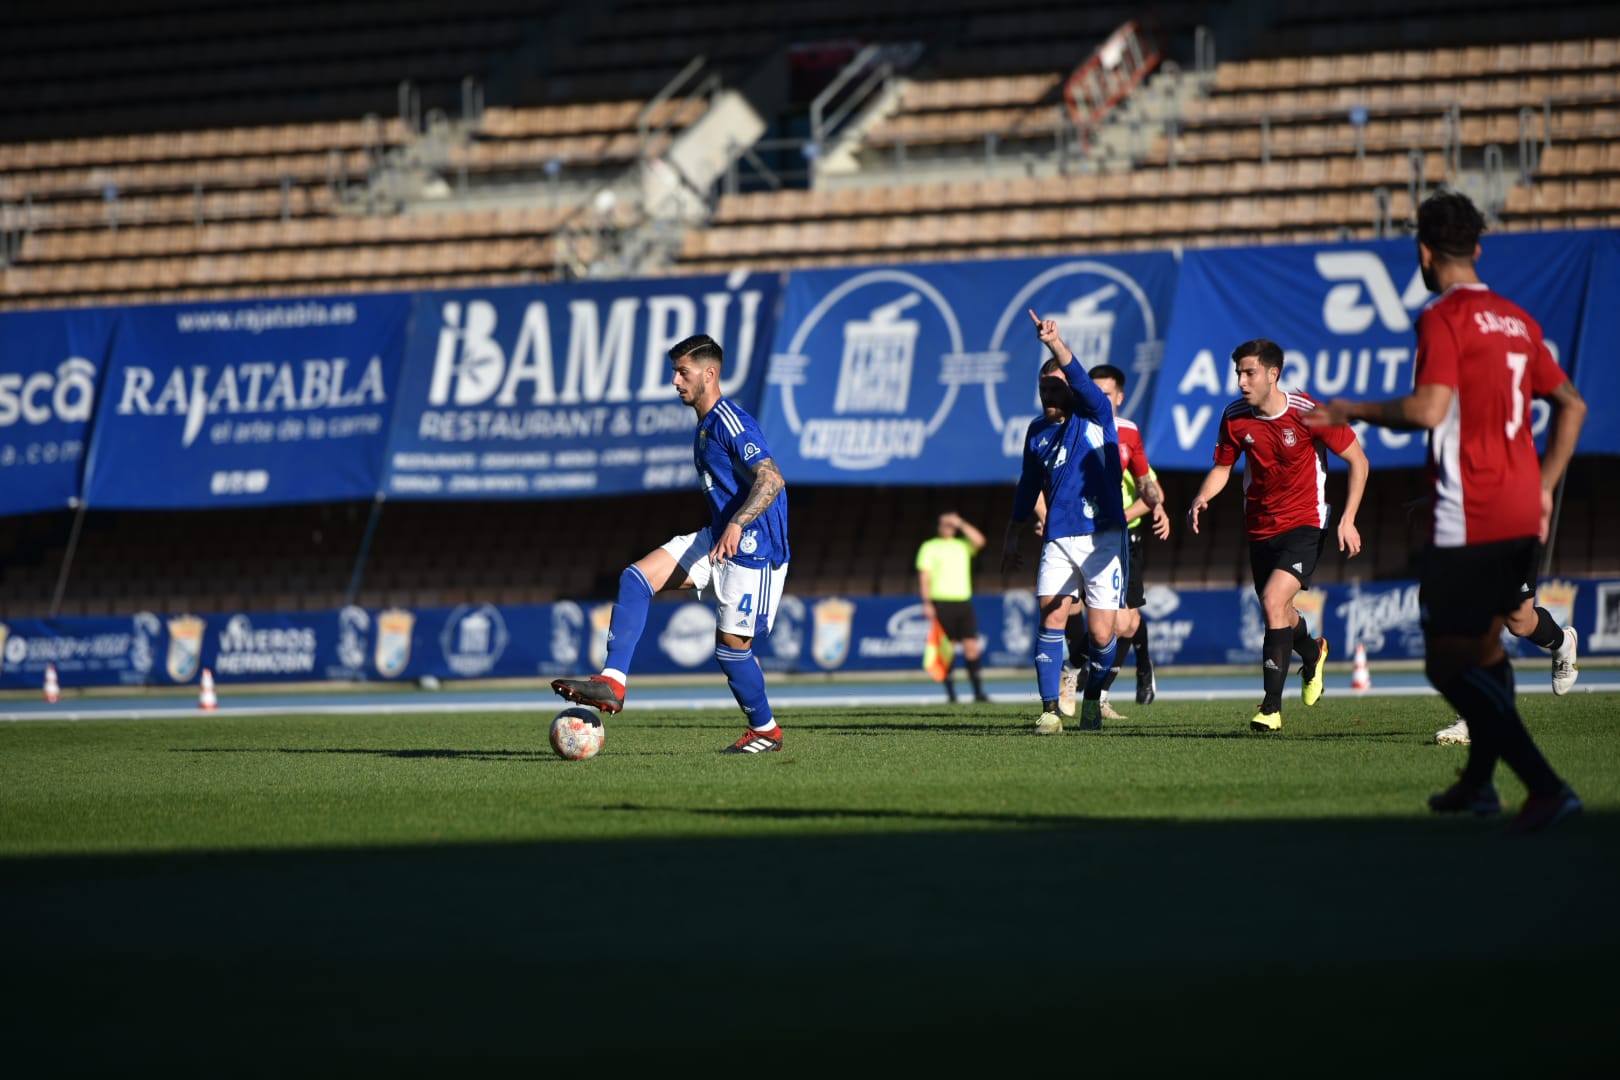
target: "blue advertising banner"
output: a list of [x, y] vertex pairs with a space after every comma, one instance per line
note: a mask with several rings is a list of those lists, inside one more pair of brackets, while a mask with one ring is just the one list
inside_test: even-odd
[[1609, 422], [1616, 407], [1620, 407], [1620, 363], [1616, 363], [1616, 343], [1620, 341], [1620, 231], [1608, 231], [1596, 235], [1590, 274], [1585, 291], [1585, 305], [1573, 376], [1576, 386], [1591, 408], [1577, 447], [1577, 453], [1620, 454], [1620, 425]]
[[78, 497], [89, 425], [117, 314], [110, 310], [0, 313], [0, 516], [66, 508]]
[[[1276, 341], [1286, 350], [1282, 384], [1324, 398], [1382, 399], [1411, 391], [1415, 348], [1414, 318], [1431, 296], [1422, 281], [1412, 240], [1396, 240], [1325, 246], [1286, 246], [1186, 252], [1157, 392], [1143, 429], [1147, 452], [1156, 468], [1209, 468], [1222, 410], [1238, 396], [1230, 355], [1236, 345], [1261, 336]], [[1487, 235], [1478, 269], [1484, 281], [1538, 319], [1550, 348], [1568, 371], [1577, 351], [1590, 265], [1602, 232]], [[1357, 426], [1372, 466], [1420, 466], [1424, 460], [1423, 434]], [[1536, 403], [1533, 414], [1534, 430], [1542, 435], [1550, 413], [1545, 401]]]
[[[235, 613], [203, 616], [143, 613], [121, 618], [20, 619], [0, 622], [0, 689], [41, 688], [47, 665], [55, 665], [62, 686], [195, 685], [205, 667], [220, 683], [500, 678], [546, 678], [599, 671], [605, 664], [611, 602], [562, 602], [542, 605], [469, 604], [445, 608], [375, 610], [356, 607], [305, 613]], [[753, 646], [762, 668], [774, 673], [919, 672], [929, 624], [912, 596], [802, 597], [784, 596], [773, 630]], [[1147, 588], [1144, 608], [1157, 665], [1233, 665], [1258, 669], [1265, 626], [1252, 588], [1176, 589], [1159, 585]], [[1347, 660], [1359, 643], [1373, 661], [1417, 659], [1424, 655], [1417, 584], [1410, 580], [1355, 585], [1332, 584], [1302, 593], [1294, 599], [1315, 634], [1329, 637], [1339, 661]], [[714, 658], [715, 613], [711, 604], [689, 599], [655, 601], [634, 657], [634, 675], [721, 674]], [[1545, 580], [1536, 595], [1557, 621], [1579, 629], [1583, 655], [1620, 654], [1620, 579]], [[988, 667], [1030, 670], [1038, 619], [1033, 592], [1015, 591], [973, 598]], [[1503, 638], [1510, 652], [1536, 660], [1546, 655], [1516, 638]]]
[[85, 480], [85, 501], [96, 508], [201, 508], [231, 505], [266, 505], [372, 497], [379, 487], [385, 442], [411, 300], [407, 293], [347, 297], [131, 308], [121, 313], [95, 424]]
[[388, 451], [385, 490], [392, 498], [520, 498], [662, 490], [696, 485], [692, 443], [697, 417], [674, 393], [667, 350], [694, 333], [708, 333], [725, 349], [722, 389], [748, 411], [756, 410], [780, 282], [779, 274], [738, 274], [708, 277], [482, 289], [421, 294], [416, 306]]
[[1037, 373], [1047, 351], [1038, 343], [1028, 311], [1058, 321], [1065, 340], [1085, 367], [1111, 362], [1128, 375], [1123, 415], [1134, 418], [1150, 396], [1177, 279], [1176, 259], [1169, 252], [1098, 257], [931, 264], [848, 270], [796, 271], [789, 279], [759, 422], [789, 483], [906, 484], [1011, 482], [1019, 472], [1025, 429], [1038, 414]]

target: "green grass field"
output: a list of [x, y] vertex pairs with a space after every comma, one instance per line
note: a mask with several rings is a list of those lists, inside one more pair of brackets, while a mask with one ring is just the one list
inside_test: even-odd
[[[610, 721], [605, 753], [586, 764], [558, 761], [546, 745], [547, 700], [537, 714], [231, 718], [0, 725], [0, 904], [11, 1006], [0, 1013], [8, 1060], [31, 1065], [17, 1076], [161, 1069], [171, 1074], [285, 1075], [293, 1071], [441, 1075], [523, 1072], [585, 1056], [598, 1063], [784, 1071], [890, 1065], [1105, 1068], [1113, 1074], [1203, 1070], [1332, 1075], [1450, 1071], [1487, 1075], [1612, 1065], [1620, 1051], [1615, 971], [1620, 959], [1620, 695], [1521, 696], [1539, 743], [1586, 800], [1586, 813], [1539, 837], [1507, 835], [1504, 821], [1431, 819], [1422, 799], [1448, 782], [1466, 751], [1431, 744], [1451, 716], [1436, 698], [1337, 699], [1286, 709], [1281, 736], [1248, 735], [1241, 703], [1159, 703], [1100, 733], [1036, 739], [1020, 706], [804, 710], [785, 713], [787, 752], [759, 759], [716, 754], [741, 729], [733, 711], [628, 716]], [[1511, 813], [1523, 792], [1504, 769], [1498, 782]]]

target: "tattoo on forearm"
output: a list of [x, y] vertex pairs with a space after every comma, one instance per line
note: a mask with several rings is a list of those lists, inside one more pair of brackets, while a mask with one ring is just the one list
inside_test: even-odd
[[1139, 489], [1143, 501], [1151, 507], [1163, 503], [1163, 494], [1159, 485], [1154, 480], [1148, 479], [1142, 482]]
[[732, 518], [731, 523], [744, 529], [763, 513], [785, 486], [785, 482], [773, 459], [765, 458], [756, 467], [754, 481], [745, 504]]

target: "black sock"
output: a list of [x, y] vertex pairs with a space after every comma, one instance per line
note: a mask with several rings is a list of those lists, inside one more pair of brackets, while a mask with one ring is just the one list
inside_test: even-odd
[[1087, 666], [1090, 650], [1090, 638], [1083, 618], [1070, 618], [1065, 627], [1065, 634], [1071, 668], [1083, 669]]
[[1305, 666], [1313, 671], [1320, 658], [1320, 647], [1310, 633], [1306, 621], [1301, 617], [1297, 620], [1292, 633], [1292, 649], [1304, 662]]
[[1101, 687], [1101, 693], [1107, 693], [1113, 684], [1121, 669], [1120, 664], [1116, 662], [1108, 671], [1104, 677]]
[[1475, 788], [1490, 782], [1498, 758], [1506, 762], [1533, 795], [1550, 795], [1562, 790], [1562, 782], [1552, 770], [1525, 729], [1514, 700], [1514, 679], [1510, 661], [1506, 657], [1489, 667], [1469, 668], [1438, 690], [1469, 724], [1470, 753], [1461, 781]]
[[1263, 647], [1264, 665], [1263, 669], [1264, 699], [1260, 710], [1265, 713], [1280, 713], [1282, 695], [1286, 682], [1292, 631], [1286, 628], [1266, 628]]
[[1565, 633], [1547, 609], [1537, 606], [1534, 610], [1537, 616], [1537, 624], [1526, 639], [1544, 650], [1550, 651], [1562, 644]]
[[1148, 626], [1144, 616], [1140, 621], [1131, 643], [1135, 651], [1137, 671], [1140, 673], [1149, 670], [1152, 666], [1149, 654], [1148, 635]]
[[980, 672], [980, 661], [976, 659], [965, 659], [965, 665], [974, 690], [975, 697], [979, 698], [984, 696]]

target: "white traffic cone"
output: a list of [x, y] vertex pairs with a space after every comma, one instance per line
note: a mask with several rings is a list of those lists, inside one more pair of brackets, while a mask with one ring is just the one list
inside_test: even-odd
[[1357, 692], [1370, 690], [1371, 684], [1365, 645], [1358, 643], [1355, 650], [1351, 688]]
[[206, 711], [212, 711], [217, 708], [218, 702], [212, 673], [210, 669], [204, 668], [201, 674], [199, 699], [198, 704], [199, 709]]
[[56, 704], [60, 697], [60, 689], [57, 671], [54, 664], [48, 664], [44, 674], [43, 695], [45, 701], [50, 704]]

